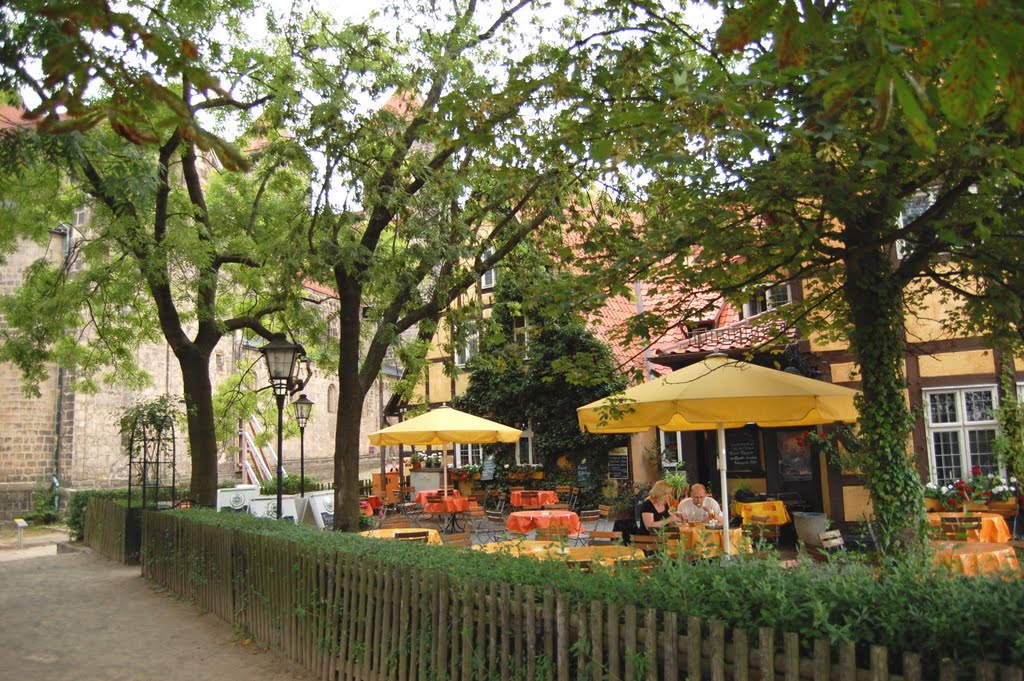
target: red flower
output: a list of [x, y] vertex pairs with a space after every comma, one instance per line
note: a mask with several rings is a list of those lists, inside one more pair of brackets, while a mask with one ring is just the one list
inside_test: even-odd
[[981, 467], [976, 465], [972, 467], [972, 475], [978, 476], [982, 475], [982, 469]]

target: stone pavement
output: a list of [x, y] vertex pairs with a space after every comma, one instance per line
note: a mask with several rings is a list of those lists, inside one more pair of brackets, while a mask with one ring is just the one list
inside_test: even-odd
[[312, 681], [312, 677], [272, 652], [268, 652], [237, 636], [232, 627], [211, 615], [201, 615], [194, 607], [156, 590], [141, 577], [139, 567], [111, 563], [85, 550], [58, 553], [56, 543], [31, 545], [21, 549], [0, 547], [0, 612], [4, 613], [0, 633], [0, 677], [30, 681], [136, 681], [140, 679], [203, 681], [250, 679], [262, 681]]

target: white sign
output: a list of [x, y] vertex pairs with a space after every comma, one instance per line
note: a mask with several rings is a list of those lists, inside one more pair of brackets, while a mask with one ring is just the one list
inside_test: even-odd
[[[256, 485], [239, 485], [232, 488], [219, 489], [217, 499], [217, 511], [227, 510], [244, 513], [249, 512], [249, 506], [251, 502], [259, 493], [259, 487]], [[276, 497], [275, 499], [275, 512], [276, 510]]]
[[[277, 496], [257, 496], [252, 499], [249, 508], [250, 514], [259, 517], [277, 518]], [[295, 498], [290, 495], [282, 497], [281, 518], [290, 520], [297, 523], [299, 518]]]
[[316, 525], [321, 530], [333, 530], [334, 490], [325, 490], [306, 494], [306, 501], [305, 512], [303, 516], [303, 522]]

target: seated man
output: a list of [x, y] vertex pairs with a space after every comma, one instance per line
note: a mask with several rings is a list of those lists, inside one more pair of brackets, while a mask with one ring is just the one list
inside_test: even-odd
[[677, 512], [689, 522], [703, 522], [712, 521], [721, 522], [723, 518], [722, 510], [718, 502], [707, 496], [706, 488], [700, 484], [694, 484], [690, 491], [690, 497], [679, 503]]

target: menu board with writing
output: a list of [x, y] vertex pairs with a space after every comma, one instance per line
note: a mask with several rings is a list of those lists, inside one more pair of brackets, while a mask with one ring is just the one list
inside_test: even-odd
[[576, 478], [578, 483], [582, 485], [590, 482], [591, 476], [591, 472], [589, 464], [585, 458], [577, 464], [576, 471]]
[[490, 481], [494, 479], [496, 468], [496, 461], [493, 454], [489, 454], [484, 458], [481, 470], [481, 481]]
[[739, 429], [730, 429], [726, 431], [726, 457], [727, 469], [732, 472], [740, 472], [761, 471], [761, 463], [758, 432], [757, 426], [747, 426]]
[[610, 454], [608, 461], [608, 474], [610, 478], [623, 480], [628, 479], [629, 475], [628, 456], [626, 455]]

